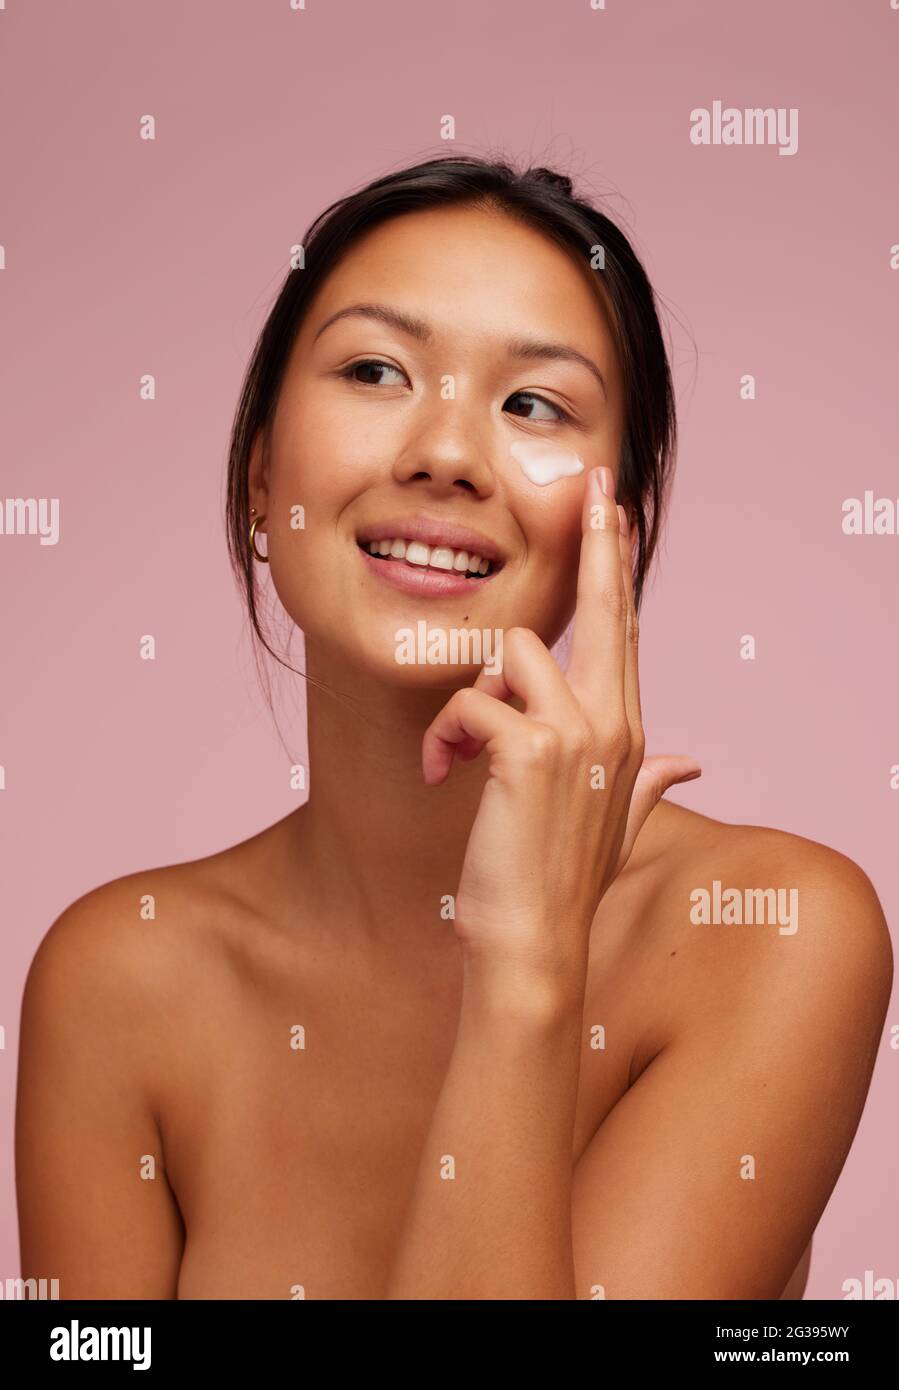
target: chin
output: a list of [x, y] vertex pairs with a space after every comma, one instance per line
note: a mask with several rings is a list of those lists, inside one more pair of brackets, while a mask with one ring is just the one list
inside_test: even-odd
[[384, 684], [398, 690], [447, 691], [447, 697], [456, 690], [472, 685], [479, 675], [482, 668], [477, 665], [462, 666], [438, 665], [400, 665], [393, 663], [389, 670], [381, 668], [379, 674]]
[[427, 619], [412, 617], [382, 629], [377, 638], [370, 629], [354, 650], [343, 649], [341, 659], [350, 669], [355, 668], [361, 676], [397, 690], [445, 690], [449, 692], [472, 684], [485, 666], [492, 670], [501, 669], [503, 635], [493, 629], [460, 628], [441, 623], [434, 615]]
[[352, 694], [354, 681], [371, 682], [400, 691], [455, 690], [472, 685], [482, 671], [493, 674], [502, 671], [504, 636], [511, 627], [522, 626], [536, 631], [550, 649], [564, 631], [567, 616], [563, 611], [535, 612], [535, 604], [515, 605], [511, 614], [509, 602], [485, 602], [486, 592], [478, 601], [436, 598], [424, 603], [419, 596], [387, 595], [375, 604], [367, 594], [344, 592], [340, 597], [331, 589], [326, 612], [309, 610], [308, 602], [290, 616], [305, 635], [307, 651], [312, 660], [307, 669], [327, 680], [340, 678], [348, 694]]

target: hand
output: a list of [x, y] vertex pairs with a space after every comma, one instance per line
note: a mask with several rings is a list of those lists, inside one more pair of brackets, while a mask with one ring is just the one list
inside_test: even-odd
[[[468, 760], [488, 751], [488, 778], [470, 835], [455, 903], [455, 929], [468, 958], [541, 979], [557, 979], [586, 969], [590, 927], [600, 900], [627, 860], [642, 824], [670, 785], [701, 775], [697, 762], [686, 756], [645, 757], [638, 680], [638, 626], [634, 603], [631, 548], [623, 509], [614, 502], [610, 469], [592, 469], [585, 488], [575, 621], [567, 676], [534, 631], [519, 627], [504, 632], [502, 673], [479, 675], [473, 686], [455, 692], [424, 734], [422, 758], [425, 783], [443, 783], [455, 757]], [[507, 703], [513, 695], [524, 701], [523, 713]]]

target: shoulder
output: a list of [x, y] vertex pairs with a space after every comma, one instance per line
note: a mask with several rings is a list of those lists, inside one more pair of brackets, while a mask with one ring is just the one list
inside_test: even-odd
[[89, 1030], [112, 1058], [127, 1038], [149, 1055], [165, 1042], [172, 1020], [199, 999], [203, 990], [235, 973], [236, 943], [246, 937], [247, 905], [236, 888], [240, 878], [234, 862], [241, 845], [204, 858], [139, 870], [95, 886], [67, 905], [46, 930], [35, 951], [26, 978], [22, 1006], [22, 1046], [37, 1046], [42, 1038], [63, 1037], [67, 1029]]
[[601, 1270], [604, 1285], [615, 1298], [774, 1298], [798, 1295], [803, 1254], [845, 1162], [863, 1110], [886, 1013], [893, 967], [889, 935], [874, 885], [858, 864], [834, 849], [783, 831], [714, 821], [663, 801], [650, 814], [604, 924], [629, 945], [614, 980], [621, 995], [629, 988], [639, 1014], [630, 1083], [578, 1161], [574, 1198], [575, 1261], [588, 1288]]
[[652, 852], [645, 862], [653, 937], [683, 1007], [689, 1003], [676, 987], [679, 979], [694, 1003], [685, 1016], [695, 1019], [698, 1000], [711, 1009], [778, 1009], [791, 1000], [797, 1014], [803, 1013], [798, 992], [802, 992], [805, 1008], [852, 1007], [878, 1035], [887, 1007], [893, 975], [893, 956], [889, 931], [875, 886], [860, 865], [834, 848], [779, 829], [717, 821], [666, 802], [652, 839]]
[[171, 954], [182, 954], [191, 945], [195, 947], [204, 922], [209, 919], [209, 908], [219, 903], [203, 861], [152, 867], [125, 875], [88, 890], [63, 909], [40, 940], [28, 977], [49, 974], [55, 965], [73, 970], [77, 980], [88, 974], [101, 977], [113, 969], [120, 983], [130, 979], [135, 985], [151, 982]]
[[68, 1296], [175, 1298], [183, 1240], [183, 1224], [169, 1178], [164, 1138], [174, 1098], [197, 1104], [191, 1061], [193, 1030], [208, 1022], [207, 992], [221, 993], [223, 955], [215, 923], [228, 912], [228, 899], [207, 860], [140, 870], [97, 886], [70, 903], [47, 929], [31, 962], [22, 999], [16, 1094], [16, 1180], [23, 1272], [31, 1277], [51, 1266]]

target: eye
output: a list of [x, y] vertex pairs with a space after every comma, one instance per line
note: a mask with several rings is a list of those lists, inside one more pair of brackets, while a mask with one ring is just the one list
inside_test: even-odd
[[376, 371], [384, 370], [396, 372], [401, 378], [406, 376], [397, 366], [377, 359], [364, 359], [351, 364], [340, 372], [340, 376], [356, 381], [360, 384], [371, 385], [383, 384], [378, 380], [362, 380], [355, 375], [359, 370]]
[[529, 401], [548, 408], [555, 413], [555, 416], [542, 416], [531, 413], [525, 414], [525, 418], [540, 421], [554, 418], [558, 420], [567, 421], [571, 419], [570, 415], [561, 407], [543, 397], [529, 392], [522, 391], [515, 393], [509, 397], [504, 409], [508, 409], [509, 402], [517, 400]]

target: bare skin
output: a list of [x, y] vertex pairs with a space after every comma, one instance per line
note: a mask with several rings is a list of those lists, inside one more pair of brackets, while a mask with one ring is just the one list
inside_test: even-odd
[[[440, 918], [441, 897], [456, 893], [488, 775], [484, 756], [456, 766], [442, 786], [424, 785], [421, 736], [455, 689], [471, 684], [478, 671], [398, 671], [389, 637], [409, 606], [355, 569], [358, 524], [415, 509], [476, 526], [499, 544], [505, 563], [488, 588], [439, 614], [473, 626], [523, 627], [554, 643], [575, 607], [583, 477], [534, 489], [508, 461], [507, 430], [539, 437], [540, 426], [499, 412], [510, 392], [557, 393], [575, 412], [561, 436], [593, 465], [615, 469], [621, 438], [621, 388], [609, 327], [579, 268], [531, 229], [459, 209], [423, 224], [414, 216], [386, 225], [334, 273], [300, 334], [279, 405], [271, 463], [255, 453], [249, 495], [266, 523], [277, 595], [307, 637], [311, 800], [257, 836], [209, 858], [135, 873], [86, 894], [56, 921], [36, 956], [24, 997], [17, 1120], [17, 1172], [24, 1276], [60, 1278], [62, 1298], [763, 1298], [800, 1297], [810, 1238], [840, 1171], [861, 1114], [889, 996], [893, 961], [880, 903], [863, 870], [835, 851], [780, 831], [720, 823], [662, 800], [646, 813], [631, 853], [585, 921], [583, 974], [568, 965], [554, 975], [495, 967], [474, 982], [453, 924]], [[692, 925], [690, 892], [712, 883], [797, 887], [803, 918], [791, 937], [770, 926]], [[575, 364], [504, 364], [497, 339], [526, 329], [576, 345], [602, 365], [606, 390]], [[322, 329], [341, 307], [376, 300], [426, 314], [442, 330], [429, 347], [355, 319]], [[418, 385], [349, 386], [336, 370], [352, 357], [393, 361]], [[461, 386], [458, 409], [440, 408], [424, 386], [448, 371]], [[459, 1185], [442, 1183], [432, 1159], [450, 1151], [459, 1159]], [[300, 550], [286, 520], [296, 500], [308, 508]], [[568, 873], [592, 874], [574, 844]], [[479, 1189], [463, 1185], [472, 1167], [485, 1176]], [[606, 1046], [589, 1045], [601, 1024]]]
[[[291, 1298], [300, 1284], [307, 1298], [382, 1299], [419, 1153], [453, 1047], [461, 990], [458, 950], [434, 912], [397, 950], [341, 936], [314, 916], [294, 913], [270, 891], [301, 833], [301, 810], [250, 840], [207, 859], [127, 876], [73, 903], [48, 937], [25, 1004], [17, 1159], [24, 1275], [60, 1277], [62, 1298]], [[580, 1180], [573, 1217], [579, 1297], [601, 1282], [610, 1298], [801, 1297], [808, 1258], [802, 1254], [848, 1148], [863, 1104], [888, 990], [889, 955], [862, 872], [831, 850], [763, 828], [723, 825], [662, 800], [645, 826], [630, 862], [602, 903], [594, 927], [572, 1160]], [[804, 881], [822, 883], [834, 913], [791, 941], [803, 954], [790, 962], [763, 928], [694, 927], [685, 918], [683, 889], [707, 881], [709, 858], [716, 866], [766, 864], [803, 865]], [[651, 1209], [637, 1179], [645, 1152], [671, 1155], [680, 1114], [700, 1106], [694, 1159], [705, 1155], [709, 1097], [730, 1144], [717, 1209], [697, 1214], [687, 1167], [673, 1162], [662, 1214]], [[771, 1172], [768, 1191], [755, 1209], [759, 1236], [749, 1251], [727, 1241], [747, 1197], [735, 1170], [746, 1134]], [[784, 1143], [808, 1143], [799, 1193]], [[147, 892], [157, 897], [157, 921], [141, 922], [136, 903]], [[592, 1051], [585, 1038], [596, 1021], [606, 1026], [606, 1050]], [[625, 1129], [623, 1100], [639, 1107], [642, 1086], [645, 1103], [634, 1128]], [[306, 1050], [290, 1050], [290, 1029], [299, 1022], [306, 1030]], [[138, 1177], [143, 1154], [158, 1162], [155, 1181]], [[698, 1057], [693, 1075], [676, 1072], [678, 1055]], [[841, 913], [853, 903], [855, 927], [849, 940]], [[836, 1041], [812, 1020], [838, 1020]], [[646, 1092], [652, 1066], [663, 1080], [655, 1095]], [[595, 1148], [607, 1125], [611, 1136], [605, 1155]]]

